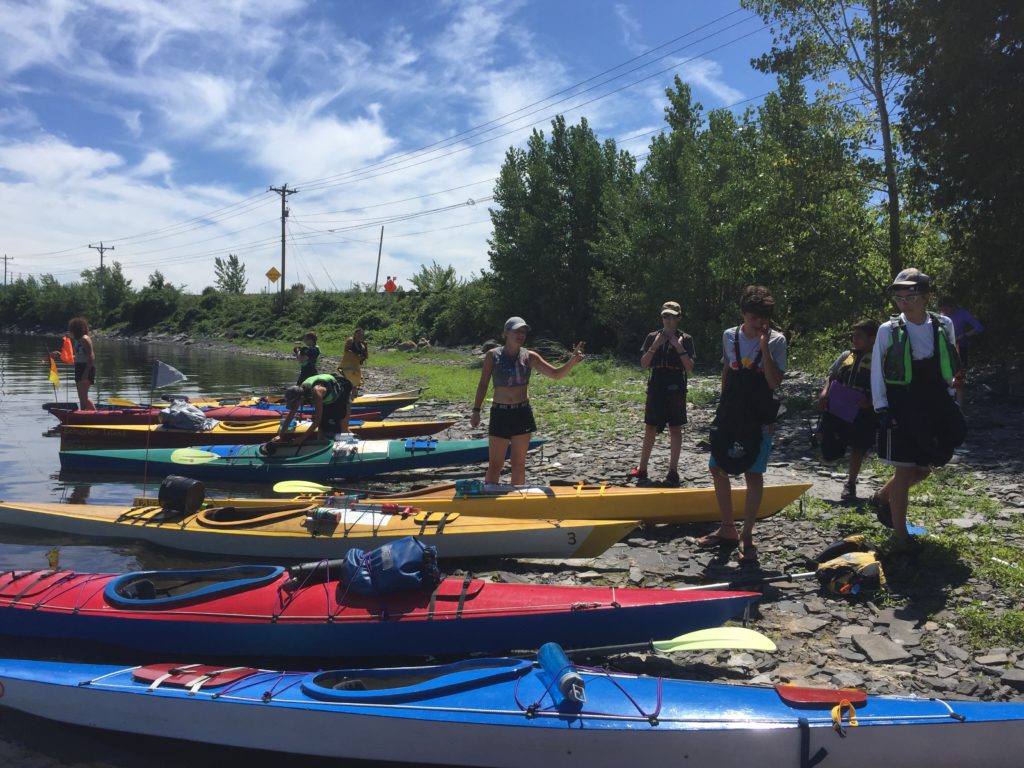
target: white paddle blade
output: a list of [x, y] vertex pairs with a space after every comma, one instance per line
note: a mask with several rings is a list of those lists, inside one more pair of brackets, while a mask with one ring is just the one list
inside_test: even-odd
[[664, 652], [693, 651], [719, 649], [731, 649], [754, 650], [770, 652], [777, 650], [776, 644], [767, 636], [751, 629], [739, 627], [716, 627], [688, 633], [666, 641], [654, 641], [653, 646], [657, 651]]

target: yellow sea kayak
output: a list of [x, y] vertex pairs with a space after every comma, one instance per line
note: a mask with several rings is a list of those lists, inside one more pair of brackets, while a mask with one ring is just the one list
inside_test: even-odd
[[371, 549], [405, 536], [416, 535], [426, 544], [437, 546], [440, 557], [507, 556], [564, 558], [597, 556], [636, 527], [636, 521], [589, 521], [517, 520], [471, 517], [454, 512], [436, 513], [402, 509], [400, 505], [358, 504], [351, 508], [327, 507], [318, 502], [304, 501], [271, 501], [243, 506], [211, 506], [189, 515], [165, 514], [160, 507], [18, 502], [0, 501], [0, 524], [91, 537], [139, 540], [174, 549], [228, 556], [299, 560], [342, 558], [350, 548]]

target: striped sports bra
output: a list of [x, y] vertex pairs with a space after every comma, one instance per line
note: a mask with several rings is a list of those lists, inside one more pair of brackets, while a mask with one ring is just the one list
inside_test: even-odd
[[517, 357], [513, 358], [504, 353], [504, 347], [495, 347], [491, 352], [493, 365], [492, 370], [492, 382], [495, 387], [524, 386], [528, 384], [532, 369], [529, 364], [529, 353], [527, 349], [521, 348]]

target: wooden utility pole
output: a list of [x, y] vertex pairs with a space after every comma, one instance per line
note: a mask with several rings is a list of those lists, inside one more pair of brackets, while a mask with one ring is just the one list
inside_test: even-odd
[[6, 253], [3, 257], [4, 265], [4, 286], [7, 286], [8, 282], [7, 278], [8, 272], [7, 266], [9, 261], [14, 261], [13, 257], [9, 257]]
[[104, 267], [103, 263], [104, 253], [107, 250], [114, 250], [115, 246], [104, 246], [102, 240], [99, 246], [89, 244], [89, 248], [98, 250], [100, 255], [100, 267], [98, 275], [98, 286], [101, 302], [103, 299]]
[[287, 183], [280, 187], [269, 187], [268, 190], [279, 194], [281, 198], [281, 266], [280, 270], [281, 274], [280, 281], [281, 281], [280, 296], [283, 309], [284, 296], [286, 281], [286, 220], [289, 214], [286, 202], [288, 196], [300, 191], [296, 189], [289, 190]]
[[374, 288], [375, 295], [378, 289], [379, 272], [379, 268], [381, 259], [383, 235], [384, 231], [384, 226], [382, 225], [381, 229], [377, 264], [375, 276]]

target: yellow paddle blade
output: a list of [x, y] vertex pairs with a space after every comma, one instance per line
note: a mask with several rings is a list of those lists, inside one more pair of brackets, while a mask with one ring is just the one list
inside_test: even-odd
[[714, 649], [735, 649], [769, 651], [775, 651], [778, 647], [769, 637], [748, 628], [723, 626], [691, 632], [666, 641], [656, 641], [652, 644], [655, 650], [663, 652], [692, 651]]
[[395, 410], [400, 411], [408, 411], [412, 410], [416, 407], [415, 404], [411, 404], [397, 409]]
[[113, 397], [106, 399], [109, 404], [121, 407], [140, 407], [140, 404], [124, 398]]
[[202, 464], [214, 461], [220, 458], [217, 454], [193, 448], [181, 448], [173, 451], [170, 455], [170, 459], [173, 463], [189, 465]]
[[308, 481], [293, 480], [295, 481], [280, 481], [273, 486], [273, 491], [279, 493], [326, 493], [332, 491], [331, 487]]

